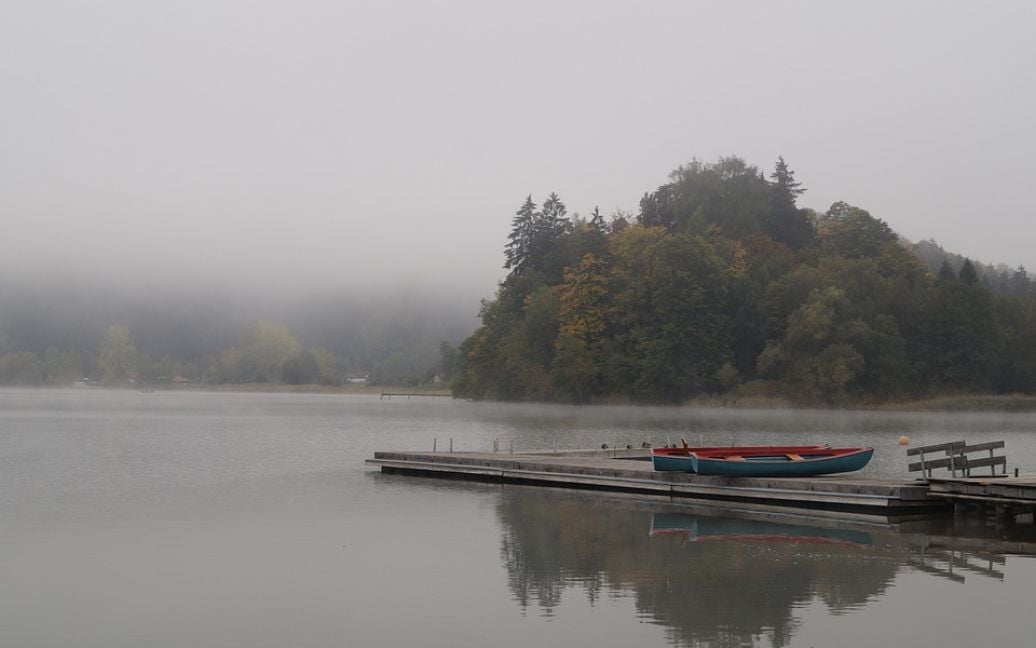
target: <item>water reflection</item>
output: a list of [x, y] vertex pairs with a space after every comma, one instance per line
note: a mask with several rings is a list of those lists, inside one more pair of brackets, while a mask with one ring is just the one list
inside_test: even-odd
[[871, 537], [867, 532], [849, 529], [826, 529], [821, 527], [729, 518], [719, 518], [681, 513], [668, 513], [656, 512], [651, 514], [650, 536], [673, 535], [681, 538], [683, 543], [705, 541], [738, 542], [751, 542], [816, 545], [827, 544], [861, 546], [872, 544]]
[[[497, 508], [502, 525], [501, 556], [514, 600], [526, 612], [533, 609], [548, 617], [556, 612], [566, 591], [581, 591], [592, 606], [601, 596], [632, 596], [643, 619], [665, 626], [673, 643], [690, 646], [790, 645], [802, 621], [801, 609], [819, 604], [831, 615], [847, 615], [882, 597], [902, 572], [918, 572], [959, 584], [970, 576], [1003, 579], [1004, 557], [988, 551], [989, 540], [958, 540], [952, 536], [931, 535], [937, 528], [926, 523], [876, 526], [830, 522], [823, 525], [783, 520], [773, 513], [720, 513], [707, 507], [679, 507], [550, 491], [534, 496], [521, 489], [504, 489]], [[1015, 543], [1012, 548], [1033, 546]]]

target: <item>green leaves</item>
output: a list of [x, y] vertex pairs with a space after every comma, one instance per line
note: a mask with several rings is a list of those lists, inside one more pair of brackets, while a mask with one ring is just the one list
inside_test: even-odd
[[591, 401], [681, 402], [700, 393], [774, 393], [775, 387], [795, 403], [847, 403], [924, 395], [932, 390], [1036, 389], [1036, 354], [1025, 351], [1036, 334], [1036, 308], [1025, 269], [1003, 275], [1001, 292], [1020, 296], [994, 298], [984, 286], [989, 278], [966, 260], [958, 273], [946, 264], [937, 279], [912, 250], [931, 251], [927, 245], [905, 247], [887, 224], [859, 207], [836, 201], [822, 217], [795, 204], [803, 189], [782, 157], [769, 179], [739, 158], [723, 158], [712, 164], [695, 161], [672, 172], [669, 182], [643, 196], [635, 226], [617, 218], [607, 228], [599, 210], [573, 227], [560, 200], [553, 193], [538, 211], [529, 196], [517, 214], [505, 257], [511, 273], [482, 313], [483, 326], [461, 347], [455, 384], [460, 396]]

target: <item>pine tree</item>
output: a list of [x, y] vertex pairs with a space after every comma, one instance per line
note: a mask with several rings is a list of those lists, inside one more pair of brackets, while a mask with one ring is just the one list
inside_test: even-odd
[[1029, 294], [1031, 284], [1026, 270], [1024, 266], [1019, 266], [1010, 279], [1009, 286], [1011, 294], [1018, 296], [1025, 296]]
[[801, 183], [794, 180], [794, 173], [788, 166], [780, 155], [776, 164], [774, 173], [770, 176], [773, 183], [775, 200], [793, 209], [796, 207], [796, 198], [807, 191], [801, 187]]
[[980, 281], [976, 270], [970, 259], [966, 259], [962, 266], [958, 276], [962, 282], [968, 285], [975, 285]]
[[511, 270], [512, 274], [519, 275], [525, 268], [529, 260], [536, 237], [537, 223], [539, 216], [530, 194], [517, 212], [512, 221], [512, 230], [508, 237], [509, 241], [505, 249], [505, 269]]
[[542, 235], [545, 240], [552, 241], [561, 235], [572, 231], [573, 226], [567, 215], [567, 209], [556, 193], [552, 193], [544, 203], [538, 222], [537, 233]]
[[769, 234], [776, 240], [794, 249], [800, 248], [810, 242], [814, 235], [814, 228], [811, 222], [796, 206], [796, 198], [806, 191], [795, 179], [794, 173], [780, 156], [771, 177], [771, 211], [765, 223]]
[[957, 281], [957, 276], [952, 267], [946, 259], [944, 259], [939, 269], [938, 276], [939, 281]]

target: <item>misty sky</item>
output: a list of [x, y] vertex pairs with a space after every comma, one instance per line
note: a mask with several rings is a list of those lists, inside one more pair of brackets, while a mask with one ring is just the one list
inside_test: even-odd
[[177, 280], [316, 282], [345, 286], [411, 284], [489, 296], [502, 275], [502, 250], [514, 211], [529, 192], [539, 201], [556, 190], [573, 212], [636, 210], [640, 195], [666, 181], [669, 171], [694, 157], [708, 161], [734, 153], [768, 171], [782, 154], [809, 190], [799, 203], [822, 211], [838, 199], [866, 208], [909, 239], [934, 238], [946, 248], [989, 262], [1036, 267], [1030, 197], [1036, 144], [1036, 2], [855, 2], [577, 2], [113, 1], [6, 0], [0, 4], [0, 210], [5, 244], [0, 270], [37, 276], [166, 277]]

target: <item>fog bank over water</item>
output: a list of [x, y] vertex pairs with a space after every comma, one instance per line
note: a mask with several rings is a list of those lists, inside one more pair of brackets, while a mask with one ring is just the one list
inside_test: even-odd
[[501, 253], [514, 211], [529, 193], [539, 202], [556, 190], [572, 212], [630, 210], [680, 163], [735, 154], [767, 171], [782, 154], [808, 189], [800, 204], [822, 211], [839, 199], [863, 207], [912, 240], [933, 237], [948, 249], [993, 263], [1036, 265], [1025, 236], [1033, 216], [1027, 192], [1036, 142], [1034, 76], [1036, 9], [1030, 3], [986, 3], [979, 7], [930, 2], [851, 5], [807, 2], [727, 6], [664, 2], [648, 6], [531, 2], [511, 7], [478, 3], [194, 2], [159, 7], [125, 0], [88, 4], [58, 0], [50, 3], [6, 2], [0, 12], [0, 217], [7, 242], [0, 272], [29, 280], [93, 277], [105, 282], [251, 285], [293, 291], [306, 284], [355, 291], [401, 286], [488, 296], [502, 275]]

